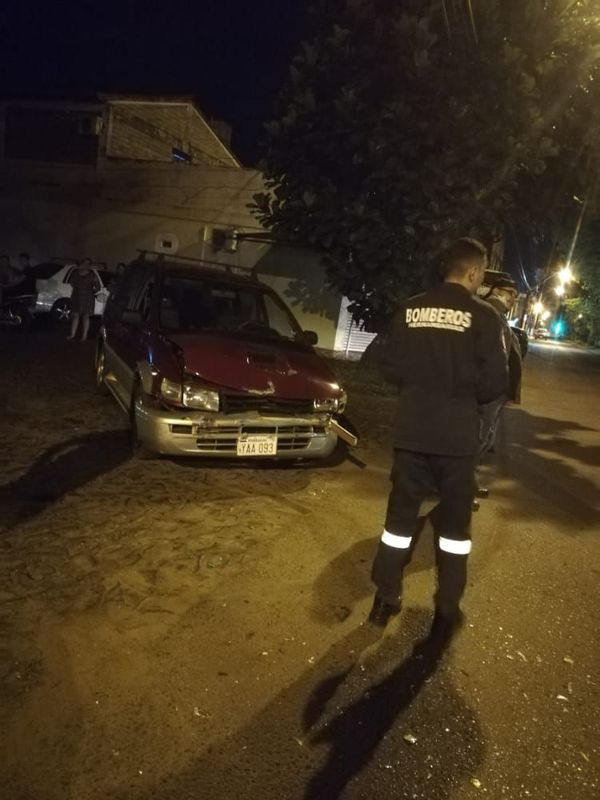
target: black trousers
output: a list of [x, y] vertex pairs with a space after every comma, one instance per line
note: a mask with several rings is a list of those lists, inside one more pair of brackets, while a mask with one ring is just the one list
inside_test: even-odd
[[436, 611], [446, 616], [453, 616], [457, 614], [466, 583], [467, 558], [471, 548], [470, 525], [475, 484], [473, 477], [478, 456], [458, 457], [432, 455], [396, 449], [391, 476], [392, 488], [388, 503], [385, 526], [372, 568], [372, 578], [380, 597], [390, 604], [399, 605], [401, 600], [403, 570], [410, 560], [414, 544], [420, 508], [423, 500], [435, 490], [439, 495], [439, 502], [430, 515], [436, 539], [436, 557], [438, 584], [435, 600]]
[[493, 448], [495, 441], [501, 414], [507, 401], [506, 396], [502, 396], [496, 400], [480, 407], [480, 461]]

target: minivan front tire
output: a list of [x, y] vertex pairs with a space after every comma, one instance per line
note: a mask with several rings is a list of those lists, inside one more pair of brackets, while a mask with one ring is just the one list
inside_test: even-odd
[[148, 448], [140, 441], [137, 428], [136, 406], [141, 400], [143, 393], [143, 388], [140, 380], [136, 379], [131, 397], [130, 414], [130, 437], [132, 457], [138, 460], [152, 460], [157, 458], [157, 454]]
[[103, 396], [110, 393], [105, 381], [106, 368], [104, 346], [99, 342], [96, 352], [95, 375], [96, 391]]

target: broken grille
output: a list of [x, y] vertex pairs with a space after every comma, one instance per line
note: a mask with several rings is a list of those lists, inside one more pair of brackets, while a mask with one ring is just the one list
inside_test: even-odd
[[267, 396], [256, 395], [223, 393], [221, 397], [223, 413], [231, 414], [255, 411], [263, 414], [296, 416], [314, 413], [312, 400], [299, 399], [289, 399]]

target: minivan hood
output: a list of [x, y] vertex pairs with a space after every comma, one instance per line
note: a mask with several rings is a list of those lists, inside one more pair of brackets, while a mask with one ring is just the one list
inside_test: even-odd
[[195, 333], [191, 334], [170, 334], [165, 337], [179, 348], [184, 362], [184, 370], [218, 386], [236, 391], [270, 395], [290, 399], [326, 399], [339, 396], [340, 388], [333, 374], [321, 358], [311, 349], [280, 341], [275, 342], [255, 341], [222, 334]]

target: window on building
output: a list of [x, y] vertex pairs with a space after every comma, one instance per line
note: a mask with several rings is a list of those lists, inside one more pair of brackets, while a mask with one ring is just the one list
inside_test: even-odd
[[[95, 164], [98, 152], [98, 135], [91, 122], [97, 118], [92, 114], [82, 115], [81, 111], [58, 107], [46, 108], [30, 108], [18, 106], [7, 106], [6, 111], [4, 154], [6, 158], [23, 160], [62, 163]], [[90, 120], [90, 131], [83, 133], [81, 127], [83, 118]]]
[[178, 148], [174, 147], [172, 149], [172, 159], [177, 162], [186, 163], [191, 163], [192, 159], [190, 154]]

